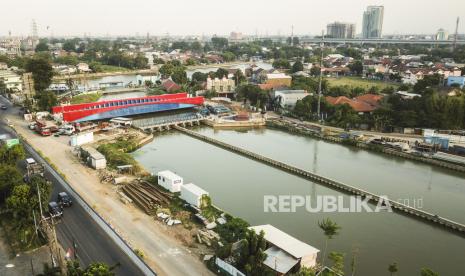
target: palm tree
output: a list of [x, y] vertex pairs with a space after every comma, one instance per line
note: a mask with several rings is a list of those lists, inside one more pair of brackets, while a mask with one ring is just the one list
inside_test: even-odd
[[320, 220], [318, 223], [319, 227], [323, 230], [325, 237], [326, 235], [325, 248], [323, 252], [322, 265], [323, 267], [326, 256], [326, 253], [328, 244], [328, 240], [332, 239], [334, 236], [339, 234], [339, 230], [342, 228], [336, 223], [332, 221], [328, 218], [326, 218], [326, 219], [320, 222]]
[[392, 276], [396, 273], [398, 272], [398, 267], [396, 262], [393, 263], [388, 266], [388, 271], [390, 272], [391, 276]]

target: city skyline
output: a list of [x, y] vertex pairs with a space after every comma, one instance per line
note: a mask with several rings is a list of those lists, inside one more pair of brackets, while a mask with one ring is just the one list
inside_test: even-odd
[[[30, 36], [32, 19], [37, 20], [39, 36], [82, 36], [85, 32], [94, 36], [111, 35], [136, 35], [144, 36], [148, 31], [151, 35], [163, 35], [168, 33], [172, 35], [228, 35], [232, 30], [251, 35], [285, 35], [291, 33], [291, 25], [294, 25], [294, 35], [316, 35], [325, 30], [328, 23], [336, 21], [352, 23], [356, 24], [356, 34], [361, 34], [363, 13], [369, 5], [383, 5], [385, 9], [383, 34], [435, 34], [441, 27], [452, 34], [455, 29], [455, 21], [458, 16], [465, 19], [465, 1], [447, 0], [424, 5], [424, 1], [417, 0], [405, 1], [397, 0], [385, 1], [359, 0], [350, 1], [334, 0], [323, 3], [311, 3], [301, 0], [293, 1], [290, 9], [282, 9], [282, 3], [275, 0], [268, 1], [266, 7], [258, 2], [248, 2], [241, 0], [234, 5], [219, 7], [215, 1], [206, 0], [200, 5], [189, 1], [175, 0], [169, 5], [162, 5], [156, 1], [135, 0], [130, 2], [123, 0], [113, 1], [110, 7], [107, 3], [84, 0], [78, 5], [70, 1], [46, 1], [50, 5], [45, 5], [36, 1], [27, 0], [22, 2], [9, 2], [2, 4], [5, 10], [12, 11], [2, 15], [2, 24], [0, 24], [0, 36], [7, 36], [10, 30], [13, 36]], [[465, 29], [463, 27], [458, 30], [463, 33]], [[23, 5], [29, 5], [26, 10]], [[440, 9], [445, 6], [449, 8]]]

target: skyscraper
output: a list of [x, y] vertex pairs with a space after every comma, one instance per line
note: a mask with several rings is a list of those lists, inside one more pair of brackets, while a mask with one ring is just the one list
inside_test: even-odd
[[355, 35], [355, 24], [349, 23], [334, 22], [327, 25], [327, 35], [332, 38], [353, 39]]
[[382, 31], [384, 15], [384, 6], [368, 6], [366, 11], [364, 12], [363, 17], [362, 34], [363, 38], [382, 38]]
[[447, 31], [441, 28], [441, 29], [438, 30], [436, 36], [436, 40], [447, 40], [449, 39], [449, 35]]

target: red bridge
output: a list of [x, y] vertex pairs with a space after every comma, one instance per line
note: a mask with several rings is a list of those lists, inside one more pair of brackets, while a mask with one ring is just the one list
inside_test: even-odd
[[62, 114], [63, 120], [67, 122], [78, 122], [100, 120], [108, 119], [116, 117], [120, 117], [159, 112], [163, 111], [179, 109], [190, 108], [203, 104], [205, 98], [201, 97], [188, 97], [188, 93], [178, 93], [176, 94], [167, 94], [155, 96], [151, 96], [114, 100], [80, 104], [57, 106], [53, 107], [52, 110], [54, 114]]

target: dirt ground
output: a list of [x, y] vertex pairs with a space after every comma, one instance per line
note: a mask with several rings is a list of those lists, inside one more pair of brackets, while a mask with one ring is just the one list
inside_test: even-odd
[[5, 276], [16, 276], [31, 275], [34, 271], [34, 275], [42, 272], [43, 268], [43, 263], [50, 263], [50, 254], [48, 246], [43, 246], [37, 249], [28, 252], [17, 254], [16, 256], [12, 255], [7, 244], [5, 243], [3, 235], [0, 230], [0, 275]]
[[51, 160], [66, 177], [71, 186], [127, 241], [135, 249], [142, 250], [149, 265], [160, 275], [213, 275], [201, 261], [198, 253], [199, 249], [187, 247], [191, 242], [185, 231], [177, 228], [183, 226], [169, 227], [160, 222], [155, 222], [154, 219], [132, 205], [126, 205], [120, 201], [116, 191], [116, 186], [100, 183], [97, 171], [82, 165], [72, 152], [72, 148], [68, 144], [70, 138], [66, 136], [54, 137], [41, 137], [27, 128], [27, 122], [17, 117], [10, 117], [17, 131], [26, 138], [29, 143]]

